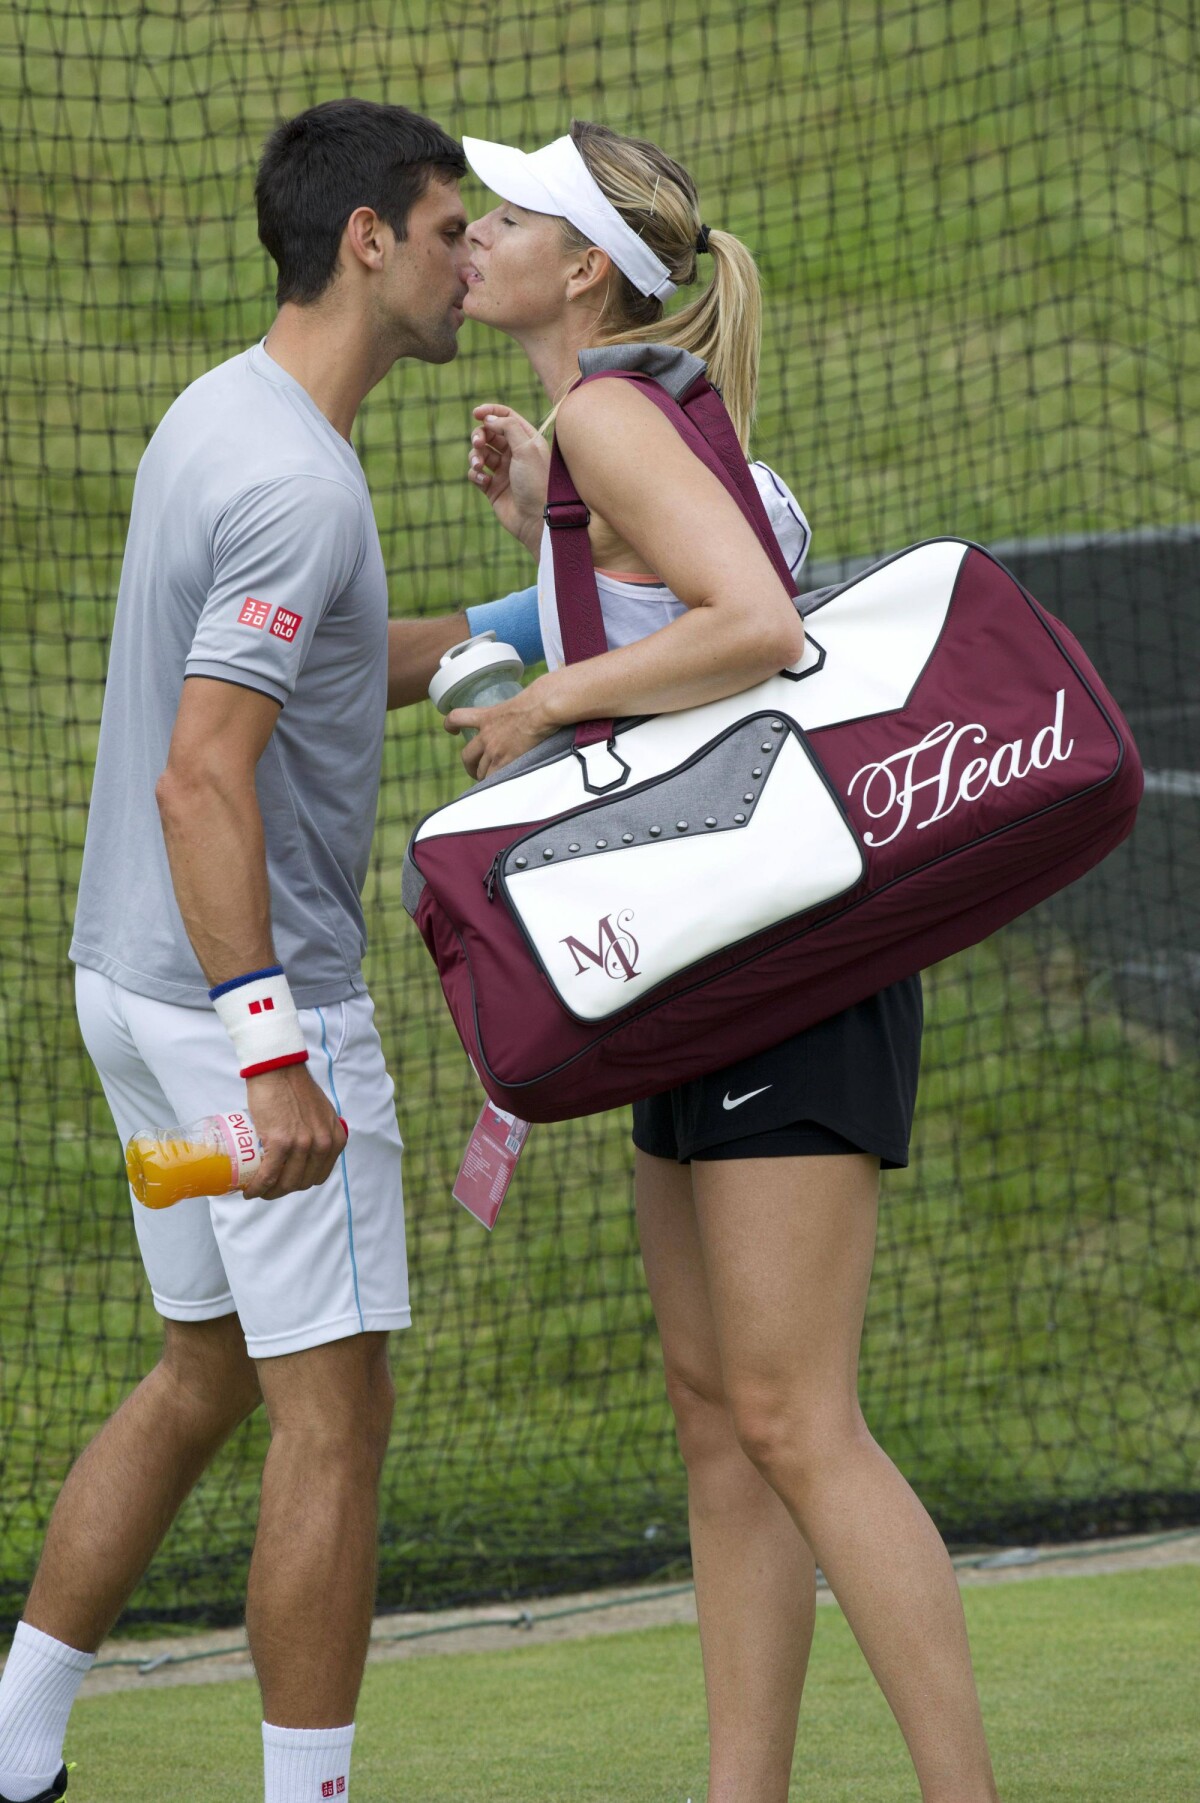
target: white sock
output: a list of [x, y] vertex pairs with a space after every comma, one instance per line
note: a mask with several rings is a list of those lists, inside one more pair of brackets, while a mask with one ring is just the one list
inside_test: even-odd
[[285, 1729], [263, 1722], [265, 1803], [324, 1803], [324, 1799], [347, 1800], [349, 1795], [349, 1775], [354, 1724], [332, 1729]]
[[49, 1787], [59, 1773], [68, 1718], [82, 1679], [94, 1662], [95, 1655], [76, 1650], [22, 1621], [18, 1625], [0, 1683], [0, 1795], [17, 1803], [26, 1803]]

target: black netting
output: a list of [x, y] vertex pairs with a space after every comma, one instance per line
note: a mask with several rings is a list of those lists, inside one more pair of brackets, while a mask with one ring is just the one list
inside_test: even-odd
[[[184, 384], [265, 331], [272, 283], [252, 218], [251, 172], [277, 118], [340, 92], [407, 102], [461, 131], [536, 146], [585, 116], [652, 136], [694, 170], [708, 223], [737, 231], [760, 257], [769, 298], [758, 447], [792, 482], [815, 526], [815, 560], [843, 564], [946, 530], [1002, 548], [1036, 593], [1080, 633], [1139, 734], [1151, 782], [1135, 839], [1074, 891], [927, 980], [929, 1026], [914, 1167], [889, 1179], [862, 1371], [867, 1417], [953, 1539], [1081, 1533], [1197, 1517], [1194, 1190], [1200, 966], [1195, 596], [1200, 565], [1196, 284], [1188, 230], [1197, 200], [1194, 25], [1182, 0], [717, 1], [702, 12], [666, 0], [512, 0], [227, 0], [218, 8], [186, 1], [38, 0], [0, 14], [4, 416], [0, 817], [4, 1037], [0, 1615], [18, 1612], [51, 1504], [71, 1457], [153, 1358], [157, 1335], [133, 1243], [117, 1144], [74, 1024], [66, 952], [131, 480], [149, 433]], [[385, 1492], [382, 1598], [428, 1602], [661, 1571], [687, 1554], [684, 1494], [633, 1237], [627, 1123], [618, 1116], [538, 1131], [497, 1233], [490, 1241], [447, 1194], [478, 1095], [447, 1022], [429, 960], [399, 905], [399, 863], [411, 822], [459, 780], [431, 709], [393, 721], [371, 890], [369, 972], [401, 1097], [416, 1324], [395, 1349], [400, 1403]], [[536, 415], [540, 399], [521, 360], [471, 326], [451, 367], [401, 366], [367, 402], [358, 431], [399, 613], [430, 612], [522, 585], [526, 569], [463, 476], [470, 405], [495, 396]], [[251, 1424], [202, 1483], [133, 1604], [143, 1615], [215, 1618], [238, 1611], [253, 1526], [263, 1427]]]

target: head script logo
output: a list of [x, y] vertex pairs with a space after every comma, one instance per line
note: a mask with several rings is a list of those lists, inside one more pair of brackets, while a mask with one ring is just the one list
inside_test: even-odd
[[630, 909], [617, 915], [617, 926], [613, 927], [611, 915], [603, 917], [597, 924], [598, 937], [595, 951], [571, 934], [562, 940], [574, 960], [576, 975], [584, 975], [588, 965], [601, 969], [610, 978], [617, 981], [630, 981], [639, 975], [636, 966], [640, 951], [639, 944], [628, 926], [634, 915]]
[[967, 757], [970, 748], [987, 744], [990, 735], [982, 724], [975, 722], [958, 727], [948, 720], [931, 729], [918, 743], [859, 769], [850, 779], [846, 792], [851, 795], [862, 778], [861, 804], [871, 820], [883, 822], [890, 830], [883, 833], [867, 830], [863, 836], [867, 846], [883, 847], [895, 840], [915, 816], [918, 796], [925, 795], [930, 810], [914, 824], [917, 832], [945, 818], [962, 803], [977, 803], [989, 788], [1001, 789], [1055, 763], [1068, 760], [1074, 748], [1074, 739], [1064, 741], [1065, 690], [1056, 692], [1054, 718], [1033, 735], [1027, 754], [1021, 738], [1001, 743], [989, 756]]

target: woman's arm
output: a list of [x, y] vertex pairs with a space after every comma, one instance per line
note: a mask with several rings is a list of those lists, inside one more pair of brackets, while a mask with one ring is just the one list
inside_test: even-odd
[[446, 719], [448, 731], [470, 725], [479, 729], [462, 756], [475, 776], [501, 767], [561, 726], [593, 718], [673, 711], [738, 693], [798, 660], [804, 644], [804, 625], [750, 524], [719, 480], [697, 459], [661, 411], [629, 384], [615, 381], [591, 383], [567, 396], [557, 416], [559, 442], [581, 497], [645, 562], [687, 607], [687, 613], [642, 640], [539, 678], [514, 699], [489, 710], [458, 710]]

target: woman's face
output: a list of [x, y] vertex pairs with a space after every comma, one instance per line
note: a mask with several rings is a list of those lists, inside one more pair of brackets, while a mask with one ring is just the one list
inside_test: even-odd
[[466, 228], [471, 261], [464, 273], [468, 291], [463, 305], [465, 315], [493, 327], [515, 333], [544, 326], [561, 317], [568, 300], [571, 268], [578, 266], [580, 253], [564, 247], [559, 219], [502, 202]]

